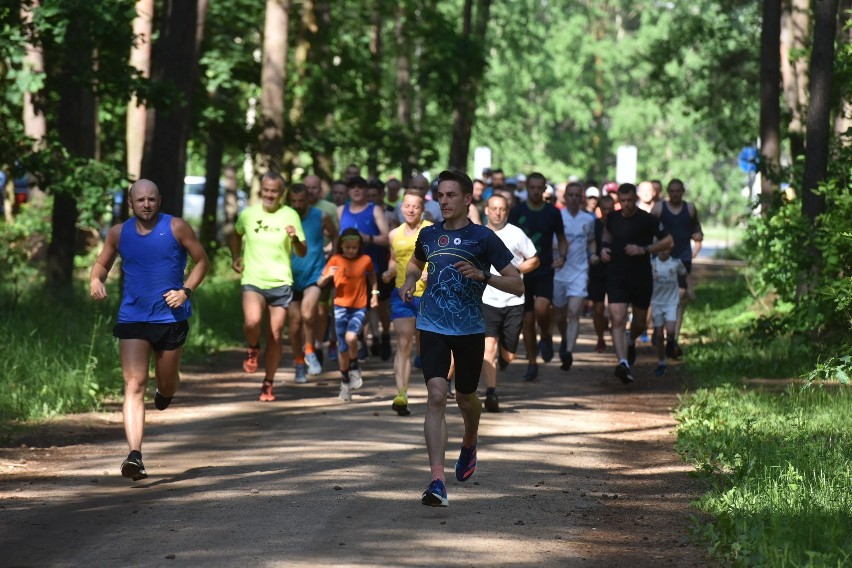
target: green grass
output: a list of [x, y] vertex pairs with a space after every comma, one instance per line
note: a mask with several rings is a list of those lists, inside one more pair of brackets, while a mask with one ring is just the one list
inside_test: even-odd
[[699, 303], [688, 310], [686, 328], [699, 340], [689, 348], [686, 370], [693, 392], [683, 396], [677, 412], [677, 448], [686, 459], [693, 463], [699, 476], [707, 483], [708, 492], [694, 505], [713, 520], [696, 520], [696, 534], [714, 555], [741, 566], [852, 566], [852, 492], [852, 392], [838, 383], [791, 384], [778, 380], [775, 386], [746, 386], [746, 378], [794, 379], [814, 368], [819, 354], [813, 344], [786, 333], [767, 333], [742, 280], [708, 282], [698, 288]]
[[[19, 296], [5, 290], [0, 290], [0, 307], [4, 315], [0, 322], [0, 341], [4, 347], [0, 352], [0, 393], [0, 421], [40, 419], [64, 413], [86, 411], [99, 408], [103, 401], [120, 395], [123, 389], [117, 341], [112, 335], [120, 295], [117, 281], [110, 281], [109, 286], [110, 297], [101, 303], [92, 302], [82, 284], [77, 284], [74, 294], [57, 296], [36, 286]], [[185, 362], [198, 360], [208, 354], [242, 343], [242, 314], [240, 300], [239, 281], [231, 277], [220, 277], [207, 280], [193, 297], [193, 315], [190, 319], [190, 333], [185, 350]]]
[[740, 227], [729, 227], [718, 225], [713, 225], [711, 226], [703, 226], [702, 230], [704, 234], [704, 238], [710, 240], [727, 242], [733, 245], [741, 243], [745, 235], [745, 229]]

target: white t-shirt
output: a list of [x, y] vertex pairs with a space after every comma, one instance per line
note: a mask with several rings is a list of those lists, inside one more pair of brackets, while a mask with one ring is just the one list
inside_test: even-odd
[[[531, 240], [519, 227], [507, 223], [504, 227], [495, 233], [504, 243], [513, 255], [512, 265], [518, 268], [523, 261], [536, 255], [536, 248]], [[509, 293], [501, 291], [489, 285], [483, 293], [483, 303], [493, 307], [500, 308], [524, 304], [524, 295], [519, 297]], [[495, 275], [500, 274], [492, 265], [491, 273]]]
[[572, 216], [565, 208], [561, 212], [565, 237], [568, 242], [568, 250], [564, 265], [554, 274], [554, 279], [564, 282], [573, 281], [581, 273], [588, 273], [588, 243], [594, 240], [595, 236], [594, 231], [595, 217], [580, 209], [576, 216]]
[[687, 275], [686, 269], [680, 260], [669, 257], [665, 262], [656, 257], [651, 259], [652, 270], [653, 274], [653, 290], [651, 302], [658, 305], [675, 304], [679, 303], [679, 296], [678, 275]]

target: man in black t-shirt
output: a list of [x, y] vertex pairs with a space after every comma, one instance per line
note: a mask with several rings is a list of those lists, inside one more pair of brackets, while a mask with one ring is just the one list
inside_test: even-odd
[[[635, 339], [645, 331], [648, 308], [650, 304], [653, 285], [650, 255], [671, 248], [674, 240], [661, 228], [659, 221], [650, 214], [637, 208], [636, 187], [632, 184], [621, 184], [617, 192], [621, 210], [611, 212], [606, 218], [602, 239], [601, 260], [609, 264], [607, 270], [607, 294], [609, 302], [613, 342], [619, 362], [614, 372], [626, 384], [634, 381], [631, 368], [635, 360]], [[626, 334], [628, 303], [632, 306], [633, 316], [629, 341]]]
[[[524, 275], [525, 295], [523, 330], [524, 343], [529, 363], [523, 379], [533, 381], [538, 375], [537, 361], [536, 322], [541, 332], [540, 351], [545, 364], [553, 358], [553, 349], [550, 310], [553, 297], [553, 283], [555, 271], [564, 265], [568, 247], [561, 214], [557, 208], [543, 200], [547, 180], [541, 173], [533, 172], [527, 178], [528, 200], [513, 207], [509, 216], [509, 223], [519, 227], [530, 237], [534, 244], [541, 264], [538, 268]], [[554, 255], [553, 246], [554, 236], [557, 240], [558, 252]]]

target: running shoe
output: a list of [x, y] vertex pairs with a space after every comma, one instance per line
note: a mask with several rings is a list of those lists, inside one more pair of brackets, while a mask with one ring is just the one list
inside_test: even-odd
[[475, 471], [477, 463], [476, 448], [476, 443], [470, 448], [461, 447], [460, 454], [455, 466], [455, 473], [458, 481], [463, 482], [470, 478]]
[[338, 350], [336, 342], [330, 342], [328, 348], [327, 353], [329, 361], [338, 361]]
[[392, 403], [392, 409], [397, 412], [398, 416], [409, 416], [411, 412], [408, 407], [408, 403], [407, 394], [401, 391], [394, 399]]
[[632, 366], [635, 362], [636, 358], [636, 348], [635, 344], [628, 344], [627, 349], [627, 359], [628, 363]]
[[266, 402], [274, 401], [276, 397], [273, 393], [273, 382], [269, 380], [264, 379], [261, 389], [259, 400]]
[[634, 379], [630, 367], [626, 365], [623, 362], [618, 364], [615, 369], [615, 374], [623, 383], [628, 384], [633, 383]]
[[361, 372], [360, 368], [350, 368], [349, 373], [349, 389], [353, 391], [359, 389], [363, 385], [363, 381], [361, 376]]
[[382, 361], [387, 361], [391, 358], [392, 350], [390, 336], [387, 335], [383, 335], [381, 340], [380, 351], [380, 357]]
[[491, 391], [486, 394], [484, 405], [487, 411], [495, 413], [500, 411], [499, 404], [499, 400], [496, 391]]
[[357, 356], [357, 359], [359, 363], [365, 362], [369, 356], [369, 352], [367, 347], [365, 343], [359, 341], [359, 345], [360, 345]]
[[307, 365], [307, 373], [312, 376], [318, 375], [322, 373], [322, 365], [318, 357], [316, 352], [313, 352], [305, 354], [305, 361]]
[[297, 384], [303, 384], [307, 383], [307, 374], [308, 366], [305, 364], [295, 364], [295, 377], [294, 382]]
[[560, 369], [564, 371], [569, 371], [573, 363], [573, 356], [571, 352], [560, 353], [560, 357], [562, 362]]
[[422, 361], [420, 355], [416, 355], [414, 359], [414, 367], [417, 369], [422, 369]]
[[649, 343], [650, 341], [650, 339], [646, 332], [640, 335], [640, 342], [645, 343]]
[[131, 452], [121, 465], [121, 473], [123, 477], [126, 477], [136, 481], [147, 478], [148, 476], [141, 458], [134, 455], [134, 452]]
[[382, 347], [380, 340], [376, 338], [374, 338], [371, 344], [370, 350], [370, 354], [375, 357], [379, 357], [381, 353]]
[[654, 372], [656, 376], [660, 377], [666, 374], [666, 365], [664, 364], [658, 364]]
[[246, 373], [252, 373], [256, 372], [258, 368], [259, 348], [249, 347], [243, 364], [243, 368]]
[[606, 347], [606, 343], [604, 339], [598, 339], [595, 349], [595, 352], [599, 353], [603, 353], [605, 351]]
[[444, 483], [440, 480], [437, 479], [432, 481], [426, 490], [422, 495], [421, 502], [423, 505], [437, 507], [448, 507], [448, 501], [446, 489]]
[[351, 395], [351, 391], [349, 383], [341, 382], [340, 387], [338, 398], [345, 402], [351, 401], [352, 397]]
[[498, 357], [498, 365], [500, 370], [503, 371], [509, 366], [510, 363], [511, 362], [503, 358], [502, 354], [501, 353]]
[[539, 343], [539, 351], [543, 361], [548, 364], [553, 358], [554, 354], [552, 336], [547, 338], [542, 338]]
[[529, 364], [525, 373], [522, 380], [529, 382], [533, 381], [537, 378], [538, 374], [538, 368], [537, 364]]
[[157, 389], [154, 396], [154, 404], [157, 409], [161, 411], [167, 409], [171, 402], [173, 397], [166, 397], [161, 394]]

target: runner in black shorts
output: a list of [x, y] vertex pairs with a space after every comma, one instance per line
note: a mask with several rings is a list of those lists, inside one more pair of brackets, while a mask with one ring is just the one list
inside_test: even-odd
[[[476, 450], [481, 404], [476, 394], [484, 349], [484, 325], [481, 311], [482, 295], [487, 283], [496, 288], [520, 296], [523, 292], [523, 283], [517, 270], [511, 263], [512, 255], [492, 230], [470, 222], [467, 215], [472, 199], [473, 186], [469, 176], [457, 170], [441, 172], [436, 195], [444, 218], [444, 222], [420, 229], [415, 246], [415, 251], [406, 270], [406, 279], [399, 293], [404, 302], [410, 300], [428, 262], [427, 286], [421, 300], [416, 326], [421, 331], [420, 350], [428, 393], [428, 399], [424, 430], [432, 477], [432, 481], [421, 497], [422, 504], [432, 506], [448, 506], [444, 469], [447, 440], [446, 412], [449, 367], [452, 355], [455, 359], [456, 401], [462, 415], [465, 430], [460, 455], [456, 465], [456, 477], [460, 482], [469, 479], [476, 467]], [[498, 270], [499, 275], [491, 275], [492, 265]]]
[[604, 195], [599, 200], [599, 207], [601, 214], [601, 219], [596, 219], [595, 226], [596, 253], [590, 260], [589, 280], [588, 289], [589, 298], [593, 303], [593, 321], [597, 339], [595, 351], [601, 353], [605, 351], [606, 347], [604, 336], [609, 323], [606, 312], [606, 294], [607, 264], [600, 262], [602, 237], [606, 218], [614, 208], [614, 201], [609, 195]]
[[[524, 378], [527, 382], [533, 380], [538, 376], [537, 355], [540, 347], [542, 360], [546, 363], [553, 359], [553, 350], [550, 313], [553, 294], [554, 271], [562, 267], [566, 258], [568, 242], [565, 238], [562, 218], [558, 209], [552, 205], [544, 202], [543, 197], [546, 186], [546, 179], [541, 173], [535, 172], [528, 175], [527, 180], [528, 201], [512, 208], [509, 217], [509, 223], [521, 228], [530, 238], [535, 245], [540, 261], [538, 268], [524, 275], [525, 297], [524, 342], [529, 362]], [[536, 337], [536, 322], [541, 332], [541, 342], [537, 346]], [[558, 254], [553, 253], [553, 238], [557, 238]]]
[[[671, 249], [673, 239], [661, 228], [657, 219], [650, 214], [637, 208], [636, 187], [632, 184], [622, 184], [618, 189], [618, 199], [622, 206], [621, 210], [612, 212], [607, 216], [602, 238], [601, 259], [609, 264], [607, 275], [607, 290], [612, 328], [612, 337], [619, 363], [615, 369], [616, 376], [626, 383], [631, 383], [634, 379], [630, 368], [635, 360], [635, 346], [633, 341], [644, 332], [652, 291], [652, 278], [650, 255], [659, 251]], [[632, 305], [633, 315], [629, 345], [626, 330], [628, 304]]]

